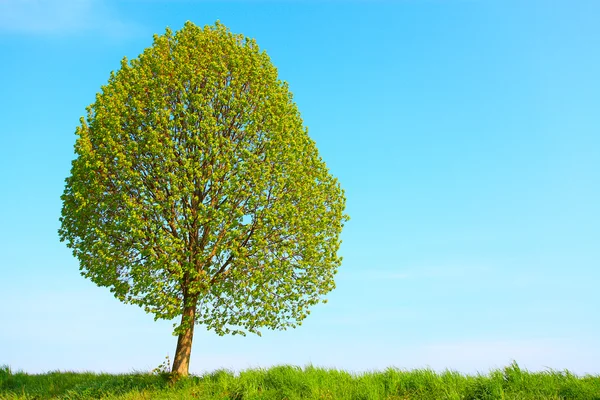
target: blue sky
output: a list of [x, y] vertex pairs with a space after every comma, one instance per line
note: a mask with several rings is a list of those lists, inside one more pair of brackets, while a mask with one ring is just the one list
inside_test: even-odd
[[61, 370], [123, 372], [152, 369], [174, 353], [176, 341], [169, 321], [156, 322], [140, 308], [123, 304], [79, 275], [77, 262], [57, 236], [64, 180], [69, 174], [78, 119], [124, 56], [134, 58], [168, 27], [179, 29], [187, 19], [202, 26], [219, 20], [233, 31], [255, 38], [290, 86], [308, 129], [328, 166], [346, 191], [349, 221], [344, 230], [340, 254], [345, 258], [327, 304], [317, 306], [302, 326], [292, 331], [267, 331], [260, 337], [219, 337], [199, 326], [196, 330], [191, 366], [192, 373], [220, 368], [241, 369], [279, 364], [314, 365], [364, 371], [390, 367], [452, 369], [470, 374], [504, 366], [515, 360], [528, 370], [567, 369], [579, 374], [600, 372], [600, 293], [597, 289], [600, 278], [600, 51], [599, 1], [406, 0], [402, 1], [238, 1], [213, 2], [203, 1], [7, 0], [0, 2], [0, 175], [2, 179], [0, 210], [0, 363], [30, 372]]

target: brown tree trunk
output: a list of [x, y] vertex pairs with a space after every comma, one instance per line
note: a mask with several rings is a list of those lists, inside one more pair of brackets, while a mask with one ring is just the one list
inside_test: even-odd
[[195, 320], [196, 307], [197, 299], [196, 300], [185, 306], [182, 316], [181, 322], [184, 327], [183, 331], [178, 336], [177, 346], [173, 363], [172, 373], [176, 378], [186, 376], [189, 374], [189, 366], [192, 344]]

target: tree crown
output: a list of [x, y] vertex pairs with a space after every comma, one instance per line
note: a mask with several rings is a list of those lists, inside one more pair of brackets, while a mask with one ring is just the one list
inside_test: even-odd
[[297, 326], [316, 303], [335, 286], [333, 278], [342, 260], [336, 255], [340, 244], [339, 236], [345, 220], [345, 196], [337, 180], [329, 173], [305, 127], [286, 83], [280, 81], [270, 59], [252, 40], [232, 33], [222, 24], [200, 28], [189, 22], [179, 31], [155, 35], [153, 44], [136, 59], [122, 61], [120, 70], [112, 74], [76, 130], [75, 158], [64, 191], [60, 235], [79, 260], [81, 273], [97, 284], [108, 287], [120, 301], [138, 305], [162, 320], [178, 317], [187, 305], [195, 307], [198, 322], [220, 334], [254, 332], [263, 327], [282, 329]]

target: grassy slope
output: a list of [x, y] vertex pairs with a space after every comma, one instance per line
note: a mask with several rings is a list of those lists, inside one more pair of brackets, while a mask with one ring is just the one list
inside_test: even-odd
[[35, 375], [18, 372], [14, 373], [7, 367], [0, 367], [0, 399], [131, 399], [289, 399], [436, 399], [517, 399], [521, 400], [536, 399], [600, 400], [600, 376], [577, 377], [567, 372], [554, 372], [532, 373], [522, 370], [515, 364], [487, 375], [467, 376], [454, 372], [437, 373], [427, 370], [404, 371], [389, 369], [385, 371], [355, 375], [342, 371], [307, 367], [303, 369], [289, 366], [274, 367], [267, 370], [246, 370], [237, 376], [226, 371], [218, 371], [198, 377], [191, 377], [171, 386], [165, 376], [138, 373], [119, 375], [59, 372]]

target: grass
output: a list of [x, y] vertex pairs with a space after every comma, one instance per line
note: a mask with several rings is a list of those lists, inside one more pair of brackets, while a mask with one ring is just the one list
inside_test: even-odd
[[151, 399], [206, 399], [233, 400], [268, 399], [287, 400], [304, 399], [377, 400], [381, 399], [482, 400], [491, 399], [538, 400], [546, 399], [583, 400], [600, 400], [600, 376], [577, 377], [567, 371], [527, 372], [514, 363], [504, 369], [493, 371], [486, 375], [469, 376], [449, 371], [439, 373], [429, 370], [404, 371], [395, 369], [361, 374], [353, 374], [339, 370], [308, 367], [279, 366], [268, 369], [254, 369], [235, 374], [225, 370], [220, 370], [200, 376], [191, 376], [174, 384], [169, 383], [167, 374], [137, 373], [116, 375], [87, 373], [57, 372], [35, 375], [11, 371], [8, 366], [0, 367], [0, 399], [6, 400], [27, 399], [117, 399], [128, 400]]

